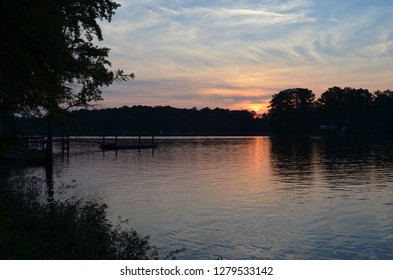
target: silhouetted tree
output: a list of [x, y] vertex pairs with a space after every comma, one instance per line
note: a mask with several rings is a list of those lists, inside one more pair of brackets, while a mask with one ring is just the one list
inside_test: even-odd
[[346, 127], [352, 130], [366, 130], [370, 123], [370, 116], [373, 97], [371, 93], [366, 89], [356, 89], [348, 87], [344, 88], [337, 87], [333, 87], [325, 91], [318, 100], [318, 106], [322, 123], [331, 125], [335, 125], [339, 127]]
[[[230, 110], [217, 108], [213, 109], [206, 108], [199, 110], [195, 108], [189, 109], [181, 109], [168, 106], [159, 106], [155, 107], [139, 106], [115, 108], [96, 110], [89, 110], [85, 109], [70, 111], [65, 114], [66, 121], [69, 126], [68, 131], [74, 134], [93, 135], [111, 134], [116, 135], [149, 134], [173, 134], [218, 135], [242, 135], [256, 134], [262, 129], [265, 124], [259, 119], [255, 118], [255, 113], [244, 110]], [[18, 120], [19, 125], [25, 129], [39, 130], [43, 128], [38, 119], [22, 118]], [[59, 134], [60, 128], [55, 125], [54, 130]]]
[[26, 0], [3, 0], [0, 7], [0, 36], [2, 40], [0, 51], [1, 56], [0, 77], [0, 108], [8, 113], [22, 113], [29, 114], [46, 112], [48, 116], [48, 155], [51, 155], [51, 125], [53, 116], [62, 108], [81, 106], [88, 106], [89, 102], [102, 99], [101, 94], [101, 87], [110, 85], [115, 80], [126, 80], [135, 76], [126, 74], [121, 70], [109, 71], [110, 63], [107, 59], [109, 52], [108, 48], [99, 47], [93, 44], [93, 39], [103, 40], [101, 29], [96, 20], [105, 20], [110, 21], [115, 11], [120, 5], [110, 0], [100, 0], [96, 1], [84, 0], [75, 1], [65, 0], [38, 0], [34, 1]]
[[373, 129], [378, 132], [387, 133], [393, 133], [393, 91], [387, 90], [382, 92], [377, 90], [374, 94], [373, 113]]
[[311, 131], [313, 125], [313, 121], [312, 117], [313, 113], [315, 96], [311, 90], [302, 88], [296, 88], [292, 89], [287, 89], [273, 95], [269, 108], [269, 115], [271, 128], [278, 133], [307, 133]]

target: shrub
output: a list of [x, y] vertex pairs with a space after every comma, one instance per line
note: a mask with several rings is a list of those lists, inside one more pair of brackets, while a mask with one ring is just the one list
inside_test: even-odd
[[127, 221], [119, 221], [117, 225], [113, 226], [107, 217], [106, 212], [107, 206], [100, 202], [69, 199], [65, 201], [56, 200], [40, 201], [35, 183], [32, 189], [25, 180], [19, 187], [11, 189], [0, 189], [0, 259], [73, 259], [77, 260], [88, 259], [123, 259], [138, 260], [157, 259], [157, 252], [154, 246], [150, 245], [148, 236], [143, 236], [127, 226]]

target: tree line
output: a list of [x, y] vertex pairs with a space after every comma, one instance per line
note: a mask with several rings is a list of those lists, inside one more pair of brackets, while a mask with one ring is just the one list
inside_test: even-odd
[[[245, 110], [233, 110], [218, 108], [213, 109], [207, 108], [200, 109], [194, 108], [188, 109], [176, 108], [169, 106], [138, 106], [102, 109], [83, 109], [63, 112], [54, 125], [54, 134], [91, 135], [124, 135], [143, 134], [166, 135], [254, 135], [283, 134], [292, 135], [353, 133], [366, 134], [393, 134], [393, 91], [389, 90], [371, 92], [366, 89], [331, 87], [317, 98], [311, 90], [304, 88], [287, 89], [273, 95], [267, 113], [260, 115], [254, 112]], [[31, 133], [39, 133], [46, 130], [47, 116], [42, 116], [37, 118], [23, 117], [18, 118], [16, 122], [19, 130]]]
[[[303, 88], [287, 89], [273, 95], [268, 112], [260, 118], [252, 112], [221, 109], [180, 109], [169, 107], [151, 107], [145, 106], [123, 107], [118, 109], [65, 111], [77, 107], [88, 108], [90, 103], [102, 99], [102, 87], [108, 86], [116, 81], [124, 81], [134, 78], [134, 74], [126, 74], [121, 69], [113, 70], [108, 59], [109, 49], [95, 45], [94, 40], [103, 41], [102, 31], [98, 23], [103, 20], [110, 21], [120, 4], [110, 0], [91, 1], [87, 0], [74, 1], [64, 0], [3, 0], [0, 4], [0, 102], [0, 135], [6, 125], [6, 120], [11, 119], [17, 114], [25, 117], [17, 120], [19, 124], [27, 123], [27, 117], [38, 116], [28, 128], [39, 127], [38, 123], [45, 119], [48, 139], [52, 137], [54, 128], [58, 134], [62, 127], [72, 132], [97, 134], [148, 131], [185, 134], [242, 134], [271, 132], [278, 134], [306, 134], [318, 132], [322, 130], [326, 132], [393, 133], [392, 123], [393, 99], [391, 90], [371, 92], [366, 89], [331, 87], [317, 99], [311, 90]], [[51, 155], [51, 146], [48, 140], [47, 153], [49, 159]], [[53, 120], [57, 120], [57, 124], [53, 128]]]
[[307, 134], [319, 132], [320, 133], [368, 133], [393, 134], [393, 92], [390, 90], [370, 92], [369, 90], [360, 88], [359, 89], [348, 87], [343, 88], [334, 86], [328, 89], [318, 99], [311, 90], [304, 88], [296, 88], [283, 90], [273, 96], [270, 102], [269, 110], [266, 116], [269, 121], [271, 131], [277, 134]]
[[[55, 123], [54, 130], [55, 134], [88, 135], [126, 135], [143, 134], [166, 135], [253, 135], [261, 133], [263, 125], [261, 124], [264, 120], [258, 117], [256, 113], [245, 110], [233, 110], [217, 108], [213, 109], [205, 108], [199, 110], [195, 107], [190, 109], [176, 108], [169, 106], [144, 106], [138, 105], [138, 106], [90, 110], [84, 109], [66, 112], [62, 116], [61, 120]], [[18, 118], [17, 122], [20, 130], [35, 133], [45, 130], [46, 117], [38, 118]]]

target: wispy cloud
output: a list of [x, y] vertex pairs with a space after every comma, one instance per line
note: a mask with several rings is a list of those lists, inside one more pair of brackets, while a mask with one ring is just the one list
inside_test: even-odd
[[393, 32], [389, 26], [393, 26], [393, 2], [378, 0], [345, 1], [331, 0], [253, 1], [249, 0], [237, 1], [212, 0], [196, 1], [143, 0], [136, 2], [123, 0], [120, 7], [111, 24], [103, 24], [105, 44], [112, 49], [111, 56], [114, 66], [136, 74], [136, 81], [108, 88], [104, 96], [108, 105], [123, 101], [128, 104], [143, 103], [151, 105], [168, 104], [187, 104], [191, 106], [222, 106], [235, 107], [239, 104], [266, 104], [271, 95], [284, 88], [299, 86], [308, 87], [318, 93], [336, 84], [373, 89], [392, 88]]

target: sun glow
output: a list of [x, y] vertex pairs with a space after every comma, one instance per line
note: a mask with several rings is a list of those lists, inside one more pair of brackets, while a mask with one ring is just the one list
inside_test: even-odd
[[253, 111], [257, 113], [257, 115], [260, 115], [264, 113], [267, 113], [268, 109], [268, 103], [241, 103], [243, 104], [238, 104], [234, 105], [232, 109], [237, 110], [244, 110]]
[[267, 108], [268, 104], [262, 103], [258, 104], [252, 104], [248, 105], [248, 110], [254, 111], [258, 114], [262, 114], [267, 112]]

